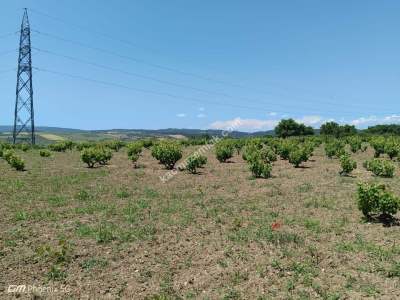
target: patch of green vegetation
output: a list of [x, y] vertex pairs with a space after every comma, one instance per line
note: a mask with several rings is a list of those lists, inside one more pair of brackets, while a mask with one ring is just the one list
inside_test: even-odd
[[98, 201], [91, 201], [86, 204], [86, 205], [79, 207], [74, 208], [74, 212], [78, 214], [87, 214], [91, 215], [100, 212], [107, 216], [111, 216], [116, 214], [116, 204], [114, 203], [106, 203]]
[[50, 196], [47, 200], [47, 201], [50, 205], [58, 207], [63, 206], [66, 204], [66, 198], [63, 196], [57, 195], [53, 195], [55, 196]]
[[81, 268], [87, 271], [96, 268], [103, 268], [107, 266], [108, 266], [108, 261], [104, 259], [98, 258], [91, 258], [84, 261], [80, 264]]
[[81, 201], [88, 201], [94, 198], [94, 196], [87, 191], [88, 190], [82, 189], [75, 195], [75, 199]]
[[232, 288], [229, 288], [225, 293], [222, 298], [224, 300], [234, 300], [241, 299], [241, 295], [240, 292]]
[[355, 252], [353, 253], [363, 252], [367, 254], [373, 258], [380, 260], [385, 260], [393, 258], [394, 255], [400, 254], [400, 248], [394, 245], [386, 248], [365, 240], [360, 234], [357, 234], [355, 241], [348, 241], [350, 242], [343, 241], [336, 244], [336, 250], [340, 252]]
[[78, 223], [75, 230], [78, 236], [91, 238], [95, 239], [98, 243], [102, 244], [111, 243], [112, 241], [125, 242], [130, 242], [138, 240], [147, 240], [152, 239], [156, 232], [154, 225], [150, 224], [143, 224], [132, 227], [120, 227], [113, 223], [109, 222], [101, 222], [93, 226], [85, 224]]
[[123, 213], [125, 217], [125, 218], [129, 223], [136, 224], [144, 219], [145, 219], [144, 210], [150, 208], [150, 204], [148, 200], [142, 198], [136, 201], [129, 201], [127, 207], [123, 209]]
[[380, 291], [378, 287], [372, 283], [370, 282], [363, 284], [360, 285], [360, 291], [366, 295], [366, 296], [373, 297], [380, 293]]
[[95, 180], [101, 177], [108, 175], [109, 171], [105, 169], [99, 170], [97, 169], [93, 172], [83, 171], [75, 174], [69, 175], [55, 175], [47, 177], [42, 184], [44, 186], [51, 187], [52, 193], [61, 193], [66, 186], [76, 186], [74, 185], [80, 186], [90, 180]]
[[146, 197], [151, 199], [159, 197], [159, 192], [151, 188], [147, 187], [144, 189], [144, 193]]
[[231, 281], [233, 285], [237, 285], [248, 280], [249, 278], [249, 273], [245, 271], [235, 271], [231, 276]]
[[399, 277], [400, 279], [400, 262], [396, 261], [393, 261], [392, 264], [389, 269], [387, 273], [387, 277], [391, 278], [395, 277]]
[[328, 199], [325, 197], [320, 198], [316, 198], [312, 197], [314, 198], [307, 199], [304, 203], [305, 208], [317, 208], [315, 209], [321, 208], [325, 208], [330, 210], [334, 208], [334, 203], [332, 200]]
[[288, 232], [282, 229], [275, 230], [272, 228], [272, 224], [278, 215], [274, 212], [269, 212], [271, 213], [261, 215], [261, 216], [251, 218], [247, 226], [242, 226], [243, 220], [237, 219], [234, 223], [231, 230], [228, 233], [228, 238], [232, 241], [242, 243], [251, 241], [255, 241], [261, 243], [271, 243], [277, 245], [292, 243], [297, 244], [303, 244], [304, 241], [302, 237], [297, 234], [293, 232]]
[[306, 193], [311, 192], [314, 188], [312, 184], [308, 182], [306, 183], [304, 183], [296, 187], [296, 191], [300, 193]]
[[121, 199], [125, 199], [130, 197], [131, 195], [131, 193], [125, 188], [123, 188], [121, 189], [116, 192], [116, 196]]
[[24, 221], [28, 219], [28, 213], [26, 211], [20, 210], [22, 211], [17, 211], [15, 214], [14, 220], [15, 219], [17, 221]]
[[330, 229], [335, 232], [336, 235], [339, 235], [343, 233], [346, 227], [346, 226], [349, 222], [348, 217], [344, 215], [342, 216], [337, 218], [333, 220], [333, 224], [331, 224]]
[[228, 266], [228, 264], [226, 260], [224, 259], [219, 259], [217, 262], [219, 266], [223, 268], [227, 268]]
[[57, 246], [53, 246], [49, 244], [45, 244], [40, 246], [35, 250], [36, 256], [38, 260], [44, 260], [51, 263], [50, 271], [47, 274], [47, 280], [59, 281], [63, 280], [67, 277], [67, 273], [65, 271], [65, 267], [69, 264], [72, 259], [72, 245], [66, 240], [62, 238], [58, 242]]
[[354, 277], [350, 275], [344, 275], [346, 276], [346, 280], [345, 287], [346, 289], [350, 290], [354, 289], [354, 285], [357, 283], [357, 279]]
[[52, 221], [56, 221], [59, 219], [60, 215], [55, 213], [53, 210], [47, 210], [37, 209], [35, 210], [34, 210], [30, 213], [29, 218], [31, 220], [41, 220]]
[[77, 224], [77, 226], [76, 231], [79, 236], [86, 237], [91, 237], [95, 239], [98, 243], [108, 243], [116, 239], [116, 227], [115, 225], [111, 223], [101, 222], [95, 226], [91, 226], [84, 224]]
[[28, 233], [22, 228], [15, 228], [8, 230], [4, 235], [4, 242], [5, 246], [9, 247], [13, 247], [12, 248], [17, 246], [19, 242], [26, 240], [28, 237]]
[[53, 281], [60, 281], [64, 280], [67, 276], [67, 273], [64, 271], [63, 271], [61, 267], [56, 265], [53, 265], [50, 270], [47, 274], [47, 279]]
[[304, 220], [304, 227], [309, 230], [315, 233], [321, 233], [321, 223], [320, 221], [315, 219], [308, 218]]

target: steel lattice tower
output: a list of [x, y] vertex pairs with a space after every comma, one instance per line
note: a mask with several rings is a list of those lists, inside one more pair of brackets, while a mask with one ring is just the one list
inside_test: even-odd
[[19, 56], [18, 63], [15, 110], [14, 120], [13, 139], [14, 145], [17, 141], [17, 139], [27, 139], [20, 136], [22, 132], [27, 132], [30, 137], [31, 144], [35, 144], [34, 110], [33, 105], [32, 69], [31, 45], [30, 32], [30, 27], [27, 10], [25, 9], [21, 25], [20, 36]]

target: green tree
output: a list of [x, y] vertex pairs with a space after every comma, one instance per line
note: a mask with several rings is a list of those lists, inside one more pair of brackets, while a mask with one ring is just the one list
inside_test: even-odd
[[320, 134], [323, 135], [329, 135], [334, 136], [338, 138], [339, 137], [353, 135], [357, 134], [357, 130], [354, 125], [339, 125], [338, 123], [334, 122], [326, 122], [325, 124], [321, 125], [320, 130]]
[[282, 119], [279, 123], [275, 128], [275, 134], [280, 137], [285, 138], [292, 136], [296, 136], [313, 135], [314, 131], [312, 127], [306, 126], [304, 124], [300, 124], [295, 121], [296, 120], [290, 119]]

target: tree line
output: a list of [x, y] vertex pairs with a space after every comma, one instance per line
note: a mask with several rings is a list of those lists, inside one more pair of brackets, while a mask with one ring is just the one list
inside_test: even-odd
[[368, 127], [367, 129], [359, 131], [354, 125], [349, 125], [347, 124], [341, 125], [333, 121], [322, 124], [319, 130], [298, 122], [293, 119], [282, 119], [279, 123], [274, 130], [276, 136], [284, 138], [292, 136], [306, 136], [313, 135], [316, 133], [323, 135], [327, 135], [332, 136], [337, 138], [342, 137], [354, 135], [358, 133], [362, 133], [380, 135], [400, 135], [400, 125], [395, 124], [385, 125], [379, 125]]

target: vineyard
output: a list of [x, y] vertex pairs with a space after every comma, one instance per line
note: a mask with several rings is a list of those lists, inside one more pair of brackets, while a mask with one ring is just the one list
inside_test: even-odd
[[0, 144], [0, 160], [1, 238], [0, 242], [1, 286], [9, 282], [29, 282], [68, 289], [59, 294], [60, 298], [214, 299], [358, 299], [365, 298], [394, 299], [400, 297], [400, 247], [398, 240], [400, 197], [400, 138], [366, 135], [281, 137], [197, 139], [142, 139], [133, 141], [59, 142], [44, 146]]

